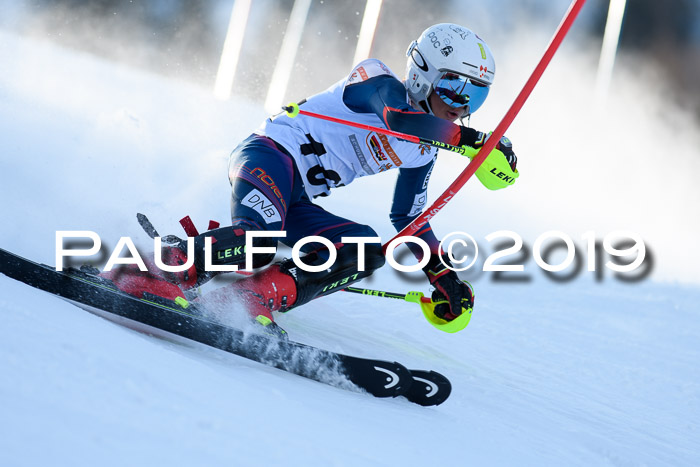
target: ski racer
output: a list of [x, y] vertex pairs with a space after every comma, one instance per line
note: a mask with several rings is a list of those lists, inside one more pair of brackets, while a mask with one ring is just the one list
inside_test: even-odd
[[[330, 267], [314, 273], [300, 269], [290, 258], [272, 265], [259, 272], [202, 296], [203, 302], [244, 303], [253, 319], [282, 336], [284, 332], [274, 321], [272, 311], [284, 312], [341, 289], [370, 275], [385, 262], [380, 242], [360, 245], [342, 239], [349, 237], [378, 237], [372, 228], [324, 210], [312, 200], [329, 194], [359, 178], [398, 168], [390, 219], [398, 231], [408, 225], [425, 207], [428, 182], [438, 152], [433, 146], [412, 143], [384, 134], [301, 115], [293, 118], [283, 112], [267, 119], [253, 134], [238, 145], [231, 154], [228, 174], [232, 189], [232, 226], [213, 229], [195, 237], [194, 265], [184, 272], [145, 278], [138, 286], [116, 283], [127, 292], [160, 285], [147, 282], [166, 280], [183, 290], [197, 286], [214, 275], [204, 269], [204, 238], [212, 237], [212, 262], [217, 265], [243, 265], [246, 231], [285, 231], [287, 236], [256, 238], [254, 246], [274, 246], [279, 242], [291, 246], [306, 236], [321, 236], [334, 244], [336, 258]], [[356, 65], [349, 74], [326, 90], [301, 102], [300, 109], [460, 146], [481, 147], [488, 136], [478, 130], [452, 123], [470, 116], [483, 105], [495, 76], [495, 61], [486, 43], [468, 28], [454, 24], [437, 24], [425, 30], [408, 48], [406, 73], [403, 81], [382, 62], [371, 58]], [[449, 259], [439, 251], [439, 242], [428, 223], [415, 234], [430, 246], [431, 255], [423, 271], [435, 289], [432, 300], [444, 302], [434, 308], [437, 317], [449, 321], [474, 307], [474, 290], [451, 269]], [[477, 175], [487, 188], [499, 189], [517, 179], [516, 158], [508, 139], [504, 136], [486, 161], [500, 160], [508, 179], [480, 169]], [[333, 252], [316, 242], [306, 244], [300, 261], [309, 266], [323, 265]], [[184, 264], [187, 259], [185, 246], [165, 248], [164, 261], [169, 264]], [[274, 254], [255, 254], [253, 265], [260, 268], [273, 261]], [[424, 250], [407, 243], [419, 261]], [[359, 253], [364, 260], [364, 271], [358, 267]]]

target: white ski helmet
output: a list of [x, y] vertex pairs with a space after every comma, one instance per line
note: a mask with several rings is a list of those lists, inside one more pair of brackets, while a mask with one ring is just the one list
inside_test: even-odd
[[475, 112], [484, 102], [495, 76], [495, 61], [487, 44], [473, 32], [467, 28], [452, 23], [441, 23], [426, 29], [417, 40], [410, 45], [407, 51], [407, 65], [405, 83], [409, 96], [414, 105], [419, 106], [425, 111], [432, 114], [428, 98], [434, 90], [444, 102], [453, 107], [466, 107], [465, 116]]

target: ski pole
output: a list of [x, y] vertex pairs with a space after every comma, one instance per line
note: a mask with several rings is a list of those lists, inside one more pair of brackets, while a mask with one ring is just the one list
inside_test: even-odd
[[403, 300], [414, 303], [420, 303], [432, 304], [433, 302], [429, 297], [425, 297], [422, 292], [412, 291], [405, 294], [396, 293], [377, 290], [351, 287], [347, 287], [341, 290], [349, 292], [366, 295]]
[[298, 115], [302, 115], [333, 122], [390, 136], [418, 144], [424, 144], [451, 151], [464, 155], [474, 150], [472, 148], [457, 146], [435, 140], [428, 139], [387, 129], [359, 123], [347, 120], [307, 111], [300, 109], [299, 104], [295, 103], [291, 103], [281, 108], [286, 112], [289, 117], [293, 118]]
[[454, 333], [463, 329], [469, 324], [471, 317], [472, 309], [470, 308], [454, 319], [450, 321], [442, 319], [435, 315], [434, 310], [435, 306], [447, 302], [446, 300], [435, 302], [421, 292], [415, 291], [411, 291], [405, 294], [396, 293], [370, 289], [350, 287], [345, 287], [343, 291], [366, 295], [402, 300], [413, 303], [419, 304], [424, 316], [429, 323], [439, 330], [450, 333]]

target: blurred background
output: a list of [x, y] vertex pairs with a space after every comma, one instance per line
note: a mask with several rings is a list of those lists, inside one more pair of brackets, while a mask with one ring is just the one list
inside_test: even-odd
[[[214, 85], [235, 0], [7, 0], [0, 5], [0, 26], [11, 31], [44, 39], [157, 73], [194, 82], [203, 86]], [[526, 31], [533, 35], [550, 34], [569, 4], [569, 0], [494, 0], [487, 2], [469, 1], [384, 0], [381, 5], [370, 55], [382, 59], [399, 74], [403, 73], [405, 48], [426, 26], [443, 21], [453, 21], [470, 27], [487, 40], [496, 55], [497, 65], [502, 66], [506, 51], [512, 47], [516, 32]], [[661, 79], [674, 90], [668, 97], [693, 110], [694, 116], [700, 120], [700, 0], [631, 0], [626, 4], [619, 46], [619, 59], [640, 65], [653, 64], [663, 71]], [[313, 0], [309, 4], [285, 99], [296, 100], [320, 91], [351, 67], [367, 2], [363, 0]], [[264, 101], [294, 4], [294, 0], [252, 0], [245, 14], [248, 18], [233, 86], [234, 94]], [[600, 49], [609, 4], [608, 0], [588, 0], [572, 32], [579, 37], [579, 48]]]

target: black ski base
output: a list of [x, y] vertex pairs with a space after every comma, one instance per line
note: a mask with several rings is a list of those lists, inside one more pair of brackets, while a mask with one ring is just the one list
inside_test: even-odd
[[124, 319], [144, 325], [149, 328], [171, 334], [259, 362], [307, 378], [334, 386], [352, 390], [357, 388], [377, 397], [403, 397], [422, 406], [438, 405], [446, 400], [451, 390], [449, 380], [434, 371], [409, 370], [399, 363], [349, 356], [268, 335], [249, 332], [219, 323], [207, 317], [192, 304], [184, 308], [174, 302], [160, 298], [151, 300], [136, 298], [119, 290], [108, 280], [74, 269], [58, 272], [54, 268], [34, 262], [0, 249], [0, 273], [36, 288], [58, 296], [82, 308], [123, 324]]

